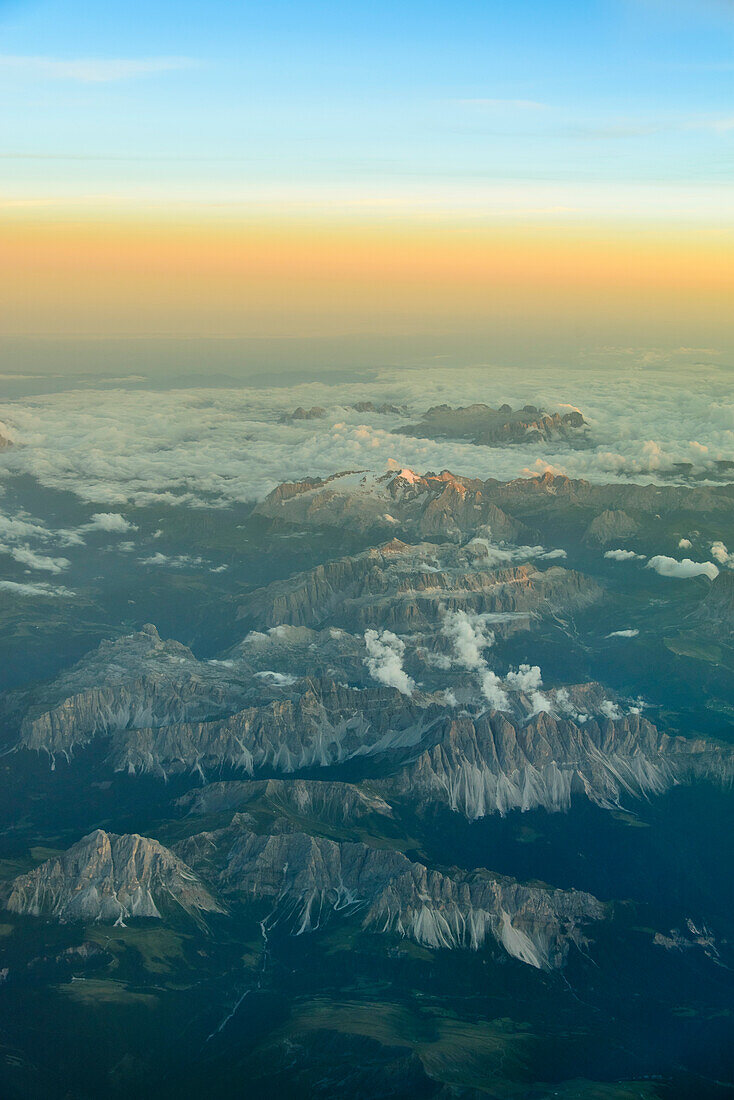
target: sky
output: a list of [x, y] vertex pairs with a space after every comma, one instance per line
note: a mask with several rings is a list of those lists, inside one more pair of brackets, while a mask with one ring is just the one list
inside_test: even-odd
[[170, 336], [323, 338], [354, 333], [403, 336], [502, 332], [503, 348], [533, 332], [571, 348], [580, 327], [585, 338], [660, 343], [672, 326], [671, 343], [733, 348], [728, 303], [734, 290], [734, 4], [729, 0], [518, 0], [513, 4], [459, 0], [228, 3], [0, 1], [0, 337]]

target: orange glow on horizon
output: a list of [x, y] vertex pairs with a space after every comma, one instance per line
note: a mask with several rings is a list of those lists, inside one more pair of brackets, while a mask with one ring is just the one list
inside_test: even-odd
[[497, 317], [586, 319], [685, 315], [722, 330], [734, 292], [734, 251], [730, 233], [584, 226], [397, 225], [391, 223], [279, 221], [218, 223], [121, 220], [117, 222], [13, 219], [0, 228], [1, 334], [154, 334], [164, 332], [210, 335], [274, 336], [330, 334], [368, 328], [390, 331], [478, 326]]

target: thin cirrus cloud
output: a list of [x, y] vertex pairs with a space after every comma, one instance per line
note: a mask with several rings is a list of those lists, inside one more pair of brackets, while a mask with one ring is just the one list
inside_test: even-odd
[[0, 75], [4, 73], [15, 76], [37, 79], [65, 80], [83, 83], [108, 83], [116, 81], [193, 68], [198, 64], [194, 59], [179, 57], [100, 59], [88, 58], [66, 59], [38, 56], [0, 55]]

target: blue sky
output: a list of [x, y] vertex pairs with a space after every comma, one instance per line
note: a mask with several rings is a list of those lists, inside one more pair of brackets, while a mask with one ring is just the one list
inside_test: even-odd
[[716, 220], [724, 215], [734, 162], [734, 4], [728, 0], [639, 0], [432, 2], [327, 3], [273, 0], [269, 3], [87, 3], [39, 1], [0, 3], [0, 202], [61, 201], [85, 203], [188, 202], [207, 204], [265, 201], [272, 196], [303, 203], [411, 203], [480, 208], [491, 197], [498, 209], [520, 195], [527, 210], [571, 208], [645, 214], [658, 206]]

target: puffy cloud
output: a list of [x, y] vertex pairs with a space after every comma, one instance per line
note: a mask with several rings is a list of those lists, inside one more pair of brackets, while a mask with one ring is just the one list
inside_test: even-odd
[[290, 686], [297, 682], [297, 677], [293, 675], [274, 671], [267, 670], [258, 672], [253, 675], [268, 681], [275, 686]]
[[140, 563], [145, 566], [162, 567], [167, 567], [177, 569], [200, 566], [207, 564], [205, 559], [197, 556], [185, 555], [167, 555], [161, 552], [157, 552], [151, 556], [139, 559]]
[[539, 666], [531, 666], [528, 664], [521, 664], [517, 671], [511, 671], [507, 674], [506, 683], [514, 690], [521, 692], [526, 693], [538, 690], [542, 685], [542, 678]]
[[729, 552], [727, 547], [722, 541], [716, 540], [711, 547], [711, 553], [715, 560], [728, 568], [734, 569], [734, 552]]
[[692, 543], [690, 539], [686, 538], [681, 538], [678, 543], [678, 549], [691, 549]]
[[52, 557], [38, 553], [27, 547], [6, 548], [1, 546], [0, 549], [8, 553], [18, 562], [33, 570], [49, 572], [55, 574], [61, 573], [71, 565], [70, 561], [64, 557]]
[[545, 695], [539, 691], [532, 691], [530, 697], [533, 708], [532, 714], [535, 715], [541, 713], [552, 713], [552, 708], [550, 700]]
[[90, 522], [86, 525], [88, 529], [96, 529], [111, 533], [124, 533], [133, 530], [137, 530], [136, 526], [126, 519], [119, 513], [107, 512], [109, 513], [96, 513], [92, 515]]
[[562, 687], [556, 690], [554, 694], [554, 700], [556, 708], [559, 713], [576, 721], [582, 723], [588, 721], [588, 715], [584, 713], [579, 712], [573, 702], [567, 689]]
[[469, 670], [474, 670], [484, 666], [483, 650], [494, 644], [495, 634], [486, 628], [486, 619], [480, 615], [468, 615], [465, 611], [446, 612], [442, 621], [442, 633], [451, 640], [456, 663]]
[[701, 576], [706, 576], [710, 580], [714, 580], [719, 573], [719, 569], [711, 562], [695, 562], [688, 558], [679, 561], [673, 558], [662, 555], [657, 555], [650, 558], [646, 567], [654, 570], [662, 576], [685, 579]]
[[68, 598], [74, 596], [74, 592], [63, 586], [54, 586], [44, 582], [32, 583], [25, 583], [6, 580], [0, 580], [0, 590], [23, 597], [35, 597]]
[[365, 632], [364, 639], [368, 656], [363, 660], [372, 677], [379, 682], [396, 689], [409, 697], [415, 689], [415, 683], [401, 667], [406, 644], [399, 637], [389, 630], [379, 631], [370, 629]]
[[645, 560], [645, 555], [635, 553], [634, 551], [622, 549], [608, 550], [604, 554], [604, 558], [611, 560], [620, 561]]
[[640, 633], [639, 629], [633, 628], [628, 629], [623, 629], [612, 632], [605, 637], [610, 638], [617, 637], [626, 638], [630, 638], [637, 637]]
[[492, 670], [486, 669], [483, 673], [481, 679], [481, 689], [484, 696], [487, 700], [492, 708], [499, 711], [510, 710], [510, 705], [509, 696], [502, 686], [502, 681]]
[[541, 545], [503, 546], [495, 545], [486, 537], [476, 536], [466, 545], [480, 549], [484, 552], [487, 567], [491, 568], [515, 562], [526, 562], [533, 558], [544, 560], [566, 559], [568, 553], [562, 548], [548, 550]]
[[622, 717], [622, 712], [619, 706], [610, 700], [605, 700], [599, 705], [600, 713], [607, 718], [614, 720], [618, 719]]

